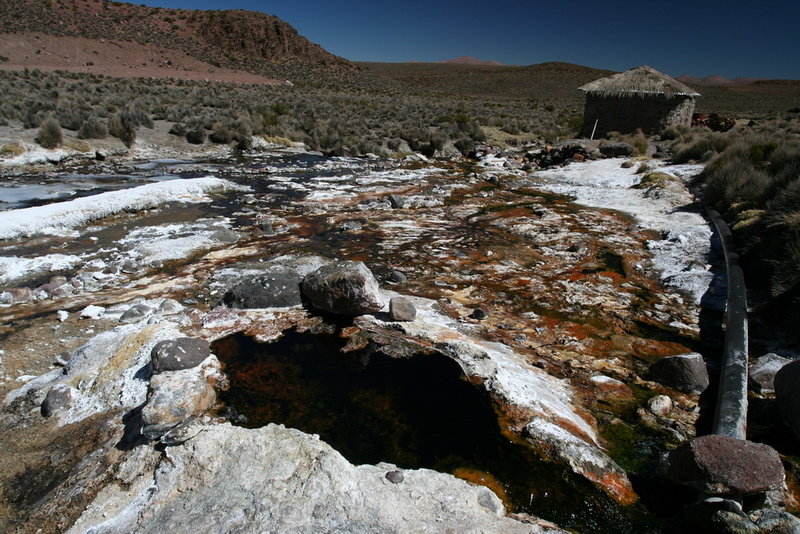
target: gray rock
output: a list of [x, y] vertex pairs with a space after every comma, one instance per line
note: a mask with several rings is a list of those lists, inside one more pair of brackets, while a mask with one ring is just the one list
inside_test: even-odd
[[392, 208], [397, 209], [402, 209], [405, 205], [405, 199], [399, 195], [393, 194], [388, 195], [388, 200]]
[[397, 270], [393, 270], [387, 277], [387, 281], [393, 283], [403, 283], [407, 281], [407, 278], [405, 274]]
[[206, 428], [206, 423], [202, 420], [208, 418], [201, 418], [192, 416], [185, 421], [172, 428], [160, 437], [159, 440], [163, 445], [174, 446], [184, 443], [194, 437]]
[[724, 499], [716, 497], [712, 497], [686, 507], [680, 514], [681, 532], [707, 532], [711, 534], [758, 534], [764, 532], [757, 527], [743, 511], [739, 503], [731, 499]]
[[649, 412], [656, 416], [661, 417], [668, 415], [673, 410], [673, 403], [671, 398], [665, 395], [658, 395], [647, 400], [647, 408]]
[[190, 418], [201, 414], [209, 408], [214, 402], [216, 397], [215, 392], [204, 375], [195, 368], [176, 371], [165, 372], [161, 374], [154, 374], [151, 378], [148, 393], [148, 399], [142, 410], [142, 435], [151, 440], [158, 439], [165, 434]]
[[600, 151], [604, 156], [609, 157], [629, 156], [633, 154], [634, 148], [633, 146], [627, 143], [621, 142], [616, 142], [600, 147]]
[[708, 435], [688, 440], [669, 453], [665, 460], [664, 469], [665, 477], [674, 482], [692, 487], [702, 493], [713, 495], [727, 495], [759, 493], [782, 487], [784, 479], [784, 469], [778, 453], [767, 445], [720, 435]]
[[152, 308], [151, 308], [145, 304], [136, 304], [123, 313], [120, 318], [120, 322], [127, 323], [134, 323], [142, 320], [150, 316], [153, 312]]
[[540, 525], [533, 517], [530, 522], [517, 521], [506, 516], [502, 501], [487, 488], [427, 469], [403, 471], [404, 483], [394, 483], [386, 478], [386, 472], [397, 468], [388, 464], [354, 466], [324, 442], [296, 430], [273, 424], [257, 429], [247, 429], [224, 424], [210, 426], [187, 443], [169, 448], [168, 458], [153, 471], [151, 456], [130, 455], [120, 470], [124, 473], [145, 473], [123, 491], [113, 484], [108, 491], [99, 491], [71, 529], [76, 532], [176, 533], [183, 532], [299, 532], [378, 533], [401, 532], [454, 532], [468, 534], [491, 532], [510, 534], [560, 532], [556, 528]]
[[41, 406], [41, 414], [45, 417], [49, 417], [60, 411], [67, 409], [73, 403], [73, 392], [72, 388], [65, 384], [55, 384], [48, 392]]
[[154, 346], [151, 353], [152, 369], [154, 374], [185, 369], [189, 369], [195, 367], [201, 363], [211, 354], [209, 343], [204, 340], [185, 337], [171, 340], [161, 341]]
[[800, 360], [796, 360], [779, 369], [774, 378], [774, 385], [776, 400], [784, 423], [800, 438]]
[[182, 304], [177, 301], [173, 299], [164, 299], [158, 309], [158, 313], [165, 315], [172, 315], [177, 314], [182, 312], [184, 308]]
[[384, 304], [377, 281], [372, 273], [362, 262], [348, 261], [336, 261], [321, 267], [303, 278], [301, 287], [303, 293], [315, 307], [338, 314], [357, 315], [376, 312], [383, 308]]
[[237, 242], [239, 238], [239, 234], [233, 230], [227, 229], [220, 229], [213, 232], [210, 236], [212, 240], [222, 243], [226, 244], [233, 243]]
[[697, 353], [690, 353], [674, 356], [666, 357], [652, 364], [649, 369], [649, 375], [651, 379], [685, 393], [698, 394], [705, 390], [709, 384], [709, 377], [705, 363], [701, 355]]
[[389, 314], [393, 321], [413, 321], [416, 317], [416, 309], [412, 301], [403, 297], [394, 297], [390, 299], [390, 307]]
[[792, 362], [792, 360], [785, 358], [773, 353], [769, 353], [760, 357], [749, 367], [748, 374], [748, 383], [751, 390], [761, 393], [774, 391], [774, 384], [775, 376], [782, 367]]
[[768, 509], [762, 512], [756, 521], [756, 525], [761, 532], [773, 534], [795, 534], [800, 533], [800, 519], [785, 511]]
[[262, 221], [260, 227], [262, 232], [266, 235], [275, 235], [276, 233], [271, 222], [269, 221]]
[[223, 298], [223, 303], [231, 308], [244, 309], [279, 307], [290, 307], [302, 304], [302, 298], [300, 288], [301, 276], [293, 272], [278, 272], [261, 276], [257, 279], [244, 282], [230, 289]]
[[357, 231], [362, 230], [362, 225], [357, 221], [346, 221], [341, 225], [340, 229], [342, 232]]
[[122, 264], [121, 271], [124, 273], [131, 274], [135, 273], [139, 271], [140, 267], [135, 261], [131, 260], [127, 260]]
[[401, 470], [393, 470], [386, 473], [385, 478], [394, 484], [399, 484], [404, 482], [404, 476]]

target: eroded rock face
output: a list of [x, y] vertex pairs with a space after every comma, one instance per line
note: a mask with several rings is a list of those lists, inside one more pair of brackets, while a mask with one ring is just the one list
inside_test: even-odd
[[[530, 533], [559, 531], [539, 524], [525, 524], [505, 517], [502, 502], [488, 489], [430, 470], [404, 470], [399, 478], [395, 466], [388, 464], [353, 466], [328, 445], [312, 436], [274, 424], [258, 429], [246, 429], [225, 424], [209, 428], [185, 444], [169, 448], [169, 459], [161, 462], [153, 474], [139, 476], [126, 488], [114, 485], [98, 495], [74, 525], [72, 532], [120, 533], [153, 532], [347, 532], [419, 532], [426, 531], [474, 533], [483, 532]], [[122, 467], [124, 473], [136, 472], [139, 459], [131, 454]]]
[[665, 476], [674, 482], [690, 486], [700, 492], [713, 495], [729, 495], [758, 493], [782, 487], [784, 476], [783, 465], [777, 452], [767, 445], [718, 435], [708, 435], [686, 441], [668, 455], [664, 468]]
[[335, 261], [320, 268], [304, 277], [301, 286], [303, 292], [315, 307], [334, 313], [348, 315], [357, 315], [376, 312], [382, 309], [384, 304], [377, 281], [372, 273], [363, 262], [347, 261]]

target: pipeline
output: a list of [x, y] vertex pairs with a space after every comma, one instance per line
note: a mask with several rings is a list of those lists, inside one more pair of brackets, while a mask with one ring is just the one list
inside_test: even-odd
[[747, 405], [748, 341], [748, 327], [746, 289], [739, 256], [736, 251], [730, 230], [718, 212], [710, 207], [704, 207], [720, 238], [725, 258], [727, 275], [727, 315], [725, 329], [725, 339], [716, 410], [713, 422], [712, 433], [739, 439], [746, 439]]

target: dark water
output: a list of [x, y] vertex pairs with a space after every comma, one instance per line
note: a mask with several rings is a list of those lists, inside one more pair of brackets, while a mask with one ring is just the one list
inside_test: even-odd
[[273, 422], [317, 434], [354, 464], [389, 462], [404, 468], [431, 468], [487, 485], [501, 496], [512, 511], [530, 513], [582, 532], [646, 532], [653, 526], [636, 508], [622, 509], [602, 492], [558, 463], [543, 461], [523, 439], [501, 429], [495, 404], [484, 390], [469, 383], [456, 362], [435, 352], [396, 360], [380, 352], [340, 353], [341, 340], [331, 335], [315, 335], [290, 332], [274, 343], [262, 344], [240, 334], [217, 341], [213, 346], [231, 382], [230, 390], [220, 395], [242, 426], [257, 427]]

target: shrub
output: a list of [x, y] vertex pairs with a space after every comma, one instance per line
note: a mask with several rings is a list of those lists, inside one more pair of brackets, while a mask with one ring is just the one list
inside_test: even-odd
[[63, 134], [59, 122], [51, 117], [44, 120], [39, 128], [36, 140], [43, 148], [52, 149], [61, 145], [63, 141]]
[[103, 139], [107, 137], [109, 132], [105, 122], [95, 117], [91, 117], [82, 123], [77, 133], [77, 137], [80, 139]]
[[203, 129], [198, 128], [188, 131], [186, 134], [186, 141], [190, 143], [199, 145], [204, 143], [206, 135]]
[[118, 138], [129, 148], [132, 146], [136, 138], [136, 128], [131, 119], [130, 115], [124, 112], [112, 114], [109, 119], [108, 126], [108, 130], [111, 135]]

